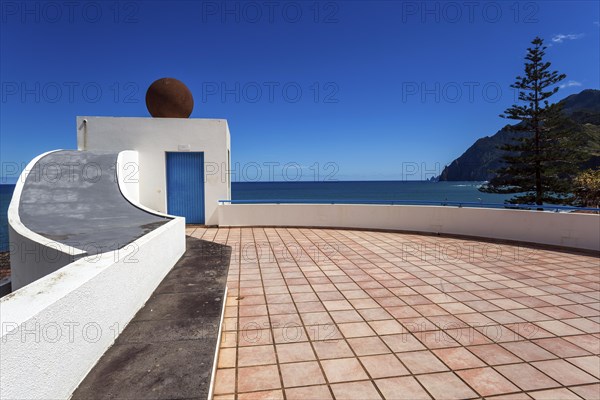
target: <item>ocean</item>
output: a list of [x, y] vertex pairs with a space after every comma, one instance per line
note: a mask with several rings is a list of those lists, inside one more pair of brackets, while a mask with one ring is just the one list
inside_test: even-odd
[[8, 251], [8, 217], [7, 213], [10, 201], [15, 185], [0, 185], [0, 251]]
[[[367, 201], [386, 200], [400, 200], [418, 203], [420, 201], [433, 201], [501, 203], [510, 196], [504, 195], [482, 193], [477, 190], [481, 182], [439, 182], [417, 181], [329, 181], [325, 182], [232, 182], [232, 199], [237, 200], [363, 200]], [[8, 222], [7, 211], [15, 185], [0, 185], [0, 251], [8, 251]]]
[[440, 182], [418, 181], [328, 181], [324, 182], [241, 182], [232, 184], [232, 200], [272, 200], [276, 199], [291, 200], [365, 200], [373, 201], [382, 200], [427, 201], [441, 201], [503, 203], [509, 196], [503, 195], [482, 193], [477, 190], [482, 182]]

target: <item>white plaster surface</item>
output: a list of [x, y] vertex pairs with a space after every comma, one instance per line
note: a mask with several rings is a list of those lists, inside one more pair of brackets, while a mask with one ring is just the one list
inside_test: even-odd
[[139, 204], [139, 159], [137, 151], [130, 150], [120, 151], [117, 158], [117, 167], [116, 171], [119, 187], [124, 197], [130, 202], [134, 204]]
[[77, 257], [85, 253], [85, 251], [49, 239], [27, 228], [22, 222], [19, 215], [19, 204], [23, 187], [28, 175], [32, 172], [35, 165], [39, 160], [47, 155], [61, 150], [55, 150], [41, 154], [33, 159], [27, 166], [16, 183], [8, 210], [9, 240], [11, 271], [11, 283], [13, 291], [72, 262]]
[[222, 204], [219, 207], [219, 226], [293, 226], [380, 229], [449, 234], [496, 239], [500, 239], [569, 247], [579, 249], [600, 251], [600, 216], [590, 214], [545, 212], [521, 210], [446, 207], [438, 206], [310, 204]]
[[116, 151], [133, 150], [138, 152], [139, 172], [139, 202], [150, 209], [162, 213], [167, 213], [166, 172], [166, 152], [188, 151], [204, 153], [205, 173], [205, 224], [216, 225], [218, 221], [218, 200], [230, 198], [230, 186], [228, 176], [229, 163], [228, 154], [230, 147], [230, 136], [227, 121], [219, 119], [144, 118], [88, 117], [77, 117], [77, 131], [78, 149], [93, 151]]
[[158, 285], [185, 251], [185, 223], [183, 218], [176, 218], [119, 250], [80, 259], [0, 299], [0, 376], [0, 392], [2, 399], [35, 399], [68, 398], [74, 390], [150, 296]]
[[153, 214], [166, 217], [172, 217], [171, 215], [154, 210], [141, 204], [139, 198], [139, 187], [138, 158], [138, 153], [135, 151], [127, 150], [119, 153], [117, 160], [118, 167], [117, 170], [117, 179], [120, 190], [125, 199], [138, 208]]

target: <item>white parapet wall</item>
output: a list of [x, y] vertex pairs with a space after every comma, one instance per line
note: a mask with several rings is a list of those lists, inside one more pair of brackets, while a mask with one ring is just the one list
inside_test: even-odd
[[600, 251], [600, 216], [592, 214], [546, 212], [537, 211], [479, 208], [464, 208], [445, 206], [373, 205], [313, 204], [220, 204], [219, 209], [219, 226], [227, 227], [252, 226], [283, 226], [375, 229], [458, 235], [560, 246], [585, 250]]
[[55, 150], [38, 155], [29, 163], [17, 182], [7, 213], [8, 219], [9, 241], [11, 272], [11, 282], [13, 291], [18, 289], [37, 279], [47, 275], [65, 266], [85, 254], [85, 251], [51, 240], [32, 231], [23, 224], [19, 215], [19, 204], [25, 181], [38, 161], [47, 155], [60, 150]]
[[183, 218], [175, 218], [119, 250], [82, 258], [0, 299], [0, 376], [0, 392], [2, 399], [67, 399], [149, 297], [185, 251], [185, 222]]

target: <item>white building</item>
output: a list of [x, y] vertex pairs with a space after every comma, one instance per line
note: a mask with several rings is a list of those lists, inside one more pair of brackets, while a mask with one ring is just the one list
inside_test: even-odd
[[4, 398], [68, 398], [93, 366], [114, 342], [115, 335], [101, 335], [98, 340], [90, 341], [82, 337], [73, 341], [65, 334], [56, 340], [22, 341], [22, 334], [33, 326], [64, 326], [74, 320], [78, 324], [93, 321], [106, 332], [110, 326], [125, 327], [186, 250], [185, 223], [216, 225], [218, 221], [218, 200], [230, 199], [230, 136], [227, 121], [212, 119], [150, 118], [77, 117], [77, 150], [57, 150], [44, 153], [30, 162], [17, 183], [8, 211], [13, 293], [0, 299], [0, 324], [2, 328], [0, 346], [0, 390]]
[[186, 217], [186, 223], [213, 225], [218, 224], [218, 200], [231, 199], [231, 188], [229, 171], [230, 161], [230, 135], [227, 121], [218, 119], [147, 118], [77, 117], [77, 142], [79, 150], [116, 152], [132, 150], [138, 154], [129, 152], [124, 164], [119, 166], [123, 171], [129, 195], [151, 210]]

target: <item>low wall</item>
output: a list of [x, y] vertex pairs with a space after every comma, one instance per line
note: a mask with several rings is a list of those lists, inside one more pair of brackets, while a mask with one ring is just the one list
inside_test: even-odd
[[59, 243], [47, 239], [43, 239], [39, 241], [31, 238], [31, 232], [22, 235], [21, 230], [12, 228], [16, 225], [9, 224], [9, 241], [12, 288], [13, 291], [21, 288], [36, 280], [56, 271], [85, 255], [84, 251]]
[[0, 391], [3, 399], [33, 399], [68, 398], [81, 381], [111, 345], [120, 332], [147, 300], [161, 281], [185, 251], [185, 222], [183, 218], [175, 218], [121, 249], [80, 259], [0, 299], [0, 323], [1, 329], [0, 356]]
[[[51, 153], [41, 155], [31, 162], [17, 184], [8, 211], [12, 274], [15, 292], [0, 298], [0, 394], [3, 399], [33, 399], [68, 398], [149, 297], [185, 251], [185, 218], [168, 216], [168, 222], [156, 224], [156, 218], [148, 219], [152, 224], [152, 231], [147, 227], [128, 236], [120, 248], [101, 247], [105, 252], [94, 254], [52, 240], [33, 231], [21, 219], [20, 202], [24, 189], [24, 183], [38, 161]], [[107, 173], [102, 178], [112, 183], [100, 189], [113, 191], [108, 199], [97, 198], [110, 207], [110, 217], [118, 216], [115, 203], [136, 212], [123, 215], [130, 224], [141, 223], [137, 214], [151, 211], [139, 206], [137, 180], [129, 178], [127, 166], [136, 160], [137, 152], [127, 151], [117, 156], [116, 187], [111, 172], [112, 165], [105, 165]], [[117, 224], [113, 234], [117, 237], [119, 228], [128, 228], [127, 224]], [[74, 223], [73, 232], [78, 233], [80, 226]], [[91, 190], [90, 186], [81, 185], [83, 190]], [[75, 185], [82, 180], [68, 180]], [[108, 238], [100, 237], [99, 242]], [[66, 205], [76, 207], [76, 203]]]
[[536, 211], [478, 208], [464, 208], [444, 206], [374, 205], [312, 204], [220, 204], [219, 209], [219, 226], [292, 226], [379, 229], [461, 235], [568, 247], [570, 248], [600, 251], [600, 216], [589, 214], [542, 212]]
[[44, 157], [59, 150], [55, 150], [41, 154], [33, 159], [24, 170], [16, 184], [8, 210], [9, 242], [12, 287], [13, 291], [18, 289], [65, 266], [85, 254], [85, 251], [51, 240], [32, 231], [23, 224], [19, 215], [19, 203], [26, 179], [33, 170], [38, 161]]

